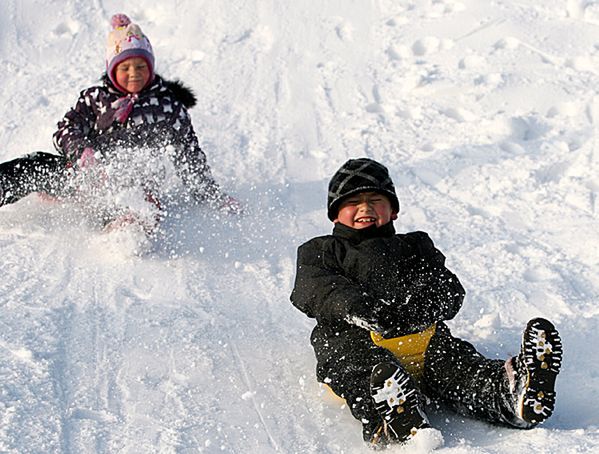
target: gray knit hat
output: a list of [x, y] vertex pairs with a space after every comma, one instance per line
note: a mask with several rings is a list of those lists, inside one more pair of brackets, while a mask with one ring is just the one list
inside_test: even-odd
[[383, 194], [389, 198], [392, 208], [399, 213], [399, 201], [396, 194], [394, 185], [392, 181], [387, 168], [378, 162], [368, 158], [360, 158], [358, 159], [350, 159], [334, 174], [329, 183], [328, 194], [328, 217], [332, 221], [336, 218], [339, 206], [344, 198], [357, 193], [364, 192], [375, 192]]

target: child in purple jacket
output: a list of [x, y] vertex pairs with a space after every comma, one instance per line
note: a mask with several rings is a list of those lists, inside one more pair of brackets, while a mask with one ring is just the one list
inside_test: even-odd
[[[153, 162], [145, 162], [154, 158], [169, 159], [192, 199], [198, 202], [207, 202], [220, 209], [233, 212], [239, 211], [240, 207], [236, 200], [222, 192], [212, 176], [206, 157], [200, 147], [187, 110], [195, 105], [196, 99], [193, 93], [181, 83], [164, 80], [154, 72], [154, 54], [148, 37], [124, 14], [113, 15], [106, 50], [106, 71], [101, 84], [82, 91], [75, 105], [58, 124], [58, 129], [53, 136], [55, 148], [60, 155], [38, 152], [0, 164], [0, 205], [14, 202], [35, 191], [61, 197], [80, 192], [77, 186], [82, 182], [72, 175], [90, 174], [101, 175], [95, 186], [101, 189], [115, 169], [108, 172], [98, 169], [119, 160], [127, 167], [127, 158], [132, 157], [142, 161], [142, 165], [152, 166]], [[159, 206], [160, 188], [160, 172], [147, 173], [134, 172], [150, 203]], [[108, 216], [104, 223], [115, 221]]]

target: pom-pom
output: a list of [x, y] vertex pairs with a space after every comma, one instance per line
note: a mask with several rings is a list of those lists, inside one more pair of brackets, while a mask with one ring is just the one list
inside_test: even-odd
[[120, 13], [121, 14], [116, 14], [112, 16], [111, 21], [112, 28], [114, 29], [122, 27], [125, 27], [131, 23], [131, 21], [127, 15]]

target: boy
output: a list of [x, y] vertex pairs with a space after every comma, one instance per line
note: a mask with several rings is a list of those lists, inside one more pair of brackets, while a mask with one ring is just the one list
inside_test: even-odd
[[424, 231], [396, 235], [393, 225], [399, 211], [399, 202], [387, 168], [370, 158], [348, 160], [330, 180], [328, 198], [328, 218], [335, 223], [333, 234], [312, 239], [298, 248], [297, 274], [291, 301], [300, 310], [317, 322], [310, 338], [317, 358], [317, 378], [346, 400], [352, 413], [363, 425], [363, 439], [377, 446], [407, 441], [421, 428], [430, 427], [423, 406], [424, 396], [438, 398], [460, 413], [490, 422], [525, 428], [533, 427], [550, 417], [555, 403], [555, 380], [560, 368], [562, 349], [559, 335], [551, 323], [541, 318], [530, 320], [524, 332], [520, 354], [506, 361], [486, 359], [470, 344], [452, 336], [444, 321], [453, 318], [461, 307], [465, 292], [457, 277], [445, 267], [445, 258]]

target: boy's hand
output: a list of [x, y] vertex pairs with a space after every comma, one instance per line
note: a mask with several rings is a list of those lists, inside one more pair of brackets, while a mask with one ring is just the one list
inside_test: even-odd
[[372, 320], [368, 320], [357, 316], [351, 316], [347, 321], [351, 324], [355, 325], [361, 328], [381, 334], [385, 331], [383, 329], [379, 324]]
[[368, 330], [376, 332], [383, 335], [394, 328], [397, 323], [397, 318], [393, 307], [384, 301], [377, 301], [378, 305], [374, 308], [363, 307], [363, 310], [361, 314], [351, 314], [346, 320], [347, 322]]

